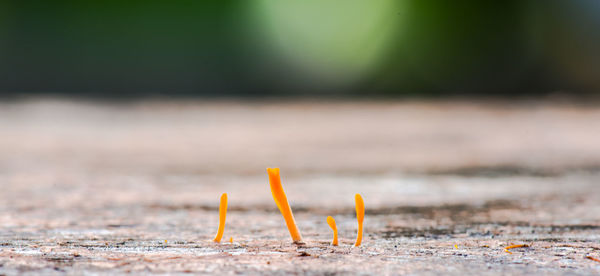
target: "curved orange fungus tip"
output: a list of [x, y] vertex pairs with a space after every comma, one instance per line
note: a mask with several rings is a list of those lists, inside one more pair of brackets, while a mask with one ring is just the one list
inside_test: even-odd
[[279, 168], [267, 168], [272, 196], [282, 215], [283, 216], [291, 237], [294, 243], [303, 243], [301, 235], [297, 227], [292, 211], [281, 183]]
[[363, 231], [363, 227], [364, 215], [365, 211], [364, 202], [362, 197], [360, 194], [356, 194], [355, 197], [355, 205], [357, 220], [358, 224], [357, 237], [356, 241], [354, 245], [356, 247], [360, 246], [362, 242]]
[[328, 216], [327, 219], [327, 223], [331, 228], [333, 231], [333, 240], [331, 244], [334, 246], [338, 246], [338, 232], [334, 218], [330, 216]]
[[219, 212], [219, 224], [217, 233], [214, 239], [215, 242], [220, 242], [222, 238], [224, 231], [226, 218], [227, 208], [227, 193], [223, 193], [220, 199]]

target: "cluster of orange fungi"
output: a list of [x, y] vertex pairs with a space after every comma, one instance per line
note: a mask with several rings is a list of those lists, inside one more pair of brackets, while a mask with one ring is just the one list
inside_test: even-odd
[[[292, 211], [281, 183], [279, 168], [268, 168], [267, 170], [272, 194], [275, 202], [283, 216], [291, 237], [294, 243], [299, 244], [303, 243], [302, 238], [295, 221]], [[364, 202], [360, 194], [355, 194], [356, 215], [358, 224], [357, 237], [354, 246], [356, 247], [360, 246], [362, 242], [364, 213], [365, 211]], [[224, 233], [227, 208], [227, 194], [223, 193], [220, 199], [219, 212], [219, 225], [217, 233], [214, 239], [215, 242], [220, 242]], [[328, 215], [327, 220], [327, 224], [333, 229], [333, 238], [332, 245], [337, 246], [338, 244], [338, 233], [334, 218]]]

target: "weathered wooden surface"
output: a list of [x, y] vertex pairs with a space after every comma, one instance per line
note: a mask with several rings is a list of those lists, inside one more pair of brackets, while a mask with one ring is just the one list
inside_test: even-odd
[[[0, 103], [0, 274], [72, 273], [140, 273], [275, 274], [301, 273], [312, 274], [352, 273], [417, 274], [600, 274], [600, 263], [584, 258], [600, 256], [600, 108], [534, 103], [328, 103], [154, 102], [119, 104], [97, 104], [51, 100]], [[293, 246], [281, 217], [271, 197], [265, 167], [281, 166], [284, 186], [307, 245], [300, 247]], [[353, 194], [362, 193], [367, 209], [363, 247], [351, 248], [356, 229]], [[218, 224], [218, 199], [222, 192], [229, 193], [229, 211], [223, 244], [211, 243]], [[332, 214], [338, 223], [341, 247], [328, 246], [332, 234], [324, 218]], [[502, 248], [512, 243], [531, 245], [505, 253]]]

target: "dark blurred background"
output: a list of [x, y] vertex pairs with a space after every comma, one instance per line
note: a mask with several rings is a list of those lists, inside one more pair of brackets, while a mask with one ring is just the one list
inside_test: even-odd
[[454, 95], [503, 96], [544, 95], [558, 91], [577, 96], [600, 95], [600, 0], [523, 0], [489, 1], [466, 0], [444, 1], [417, 0], [335, 1], [287, 1], [267, 0], [245, 1], [34, 1], [6, 0], [0, 2], [0, 94], [5, 95], [51, 95], [108, 97], [171, 96], [379, 96], [450, 96]]

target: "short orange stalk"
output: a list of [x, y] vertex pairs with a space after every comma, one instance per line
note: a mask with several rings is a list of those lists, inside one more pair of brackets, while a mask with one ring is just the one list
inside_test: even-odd
[[338, 246], [338, 232], [334, 218], [330, 216], [327, 217], [327, 222], [333, 231], [333, 240], [331, 244], [334, 246]]
[[214, 239], [215, 242], [220, 242], [222, 238], [224, 232], [225, 226], [226, 217], [227, 209], [227, 193], [223, 193], [220, 199], [219, 212], [219, 224], [217, 234], [215, 238]]
[[279, 168], [267, 168], [270, 184], [271, 191], [275, 202], [284, 218], [292, 239], [296, 243], [302, 243], [302, 238], [300, 233], [297, 227], [292, 211], [281, 183], [280, 177]]
[[363, 199], [360, 194], [356, 194], [355, 197], [355, 206], [358, 225], [358, 229], [356, 242], [355, 242], [354, 246], [357, 247], [361, 245], [363, 233], [363, 225], [365, 209]]

